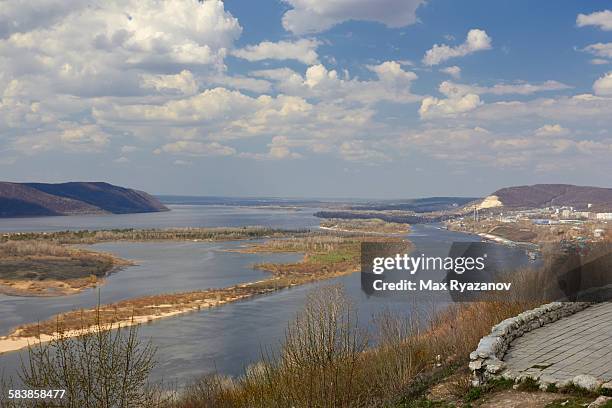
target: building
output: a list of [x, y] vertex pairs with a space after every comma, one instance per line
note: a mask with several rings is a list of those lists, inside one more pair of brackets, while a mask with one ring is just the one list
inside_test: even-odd
[[612, 213], [597, 213], [596, 215], [596, 219], [599, 220], [612, 220]]

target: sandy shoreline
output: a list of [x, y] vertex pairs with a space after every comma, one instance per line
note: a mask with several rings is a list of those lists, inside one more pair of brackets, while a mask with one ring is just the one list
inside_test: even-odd
[[[264, 294], [270, 293], [277, 290], [299, 285], [295, 283], [276, 288], [260, 289], [249, 293], [235, 294], [224, 299], [217, 298], [199, 299], [184, 305], [163, 304], [155, 305], [150, 305], [147, 307], [157, 312], [149, 314], [136, 316], [110, 323], [103, 323], [104, 330], [109, 330], [137, 325], [192, 312], [200, 311], [205, 308], [210, 308]], [[97, 326], [92, 326], [84, 329], [70, 330], [66, 330], [61, 334], [56, 332], [52, 334], [42, 334], [38, 336], [22, 336], [22, 328], [17, 329], [8, 335], [0, 337], [0, 355], [7, 353], [16, 351], [27, 348], [32, 345], [49, 342], [58, 339], [63, 336], [65, 338], [77, 337], [87, 333], [93, 333], [97, 328]], [[265, 283], [269, 283], [275, 279], [268, 279], [239, 285], [221, 290], [231, 291], [237, 288], [248, 288], [254, 285]], [[159, 312], [160, 309], [172, 309], [168, 311]], [[104, 307], [114, 306], [112, 305], [105, 305]], [[216, 294], [219, 290], [212, 292]], [[90, 312], [93, 310], [86, 310]]]
[[0, 354], [21, 350], [33, 344], [52, 341], [61, 337], [74, 337], [97, 330], [99, 326], [113, 328], [131, 326], [214, 307], [300, 285], [338, 277], [354, 273], [360, 269], [358, 254], [359, 240], [340, 241], [336, 238], [316, 237], [314, 239], [286, 242], [254, 246], [250, 248], [241, 248], [241, 251], [268, 252], [272, 249], [276, 252], [302, 252], [306, 254], [301, 262], [286, 264], [262, 264], [255, 266], [270, 273], [271, 277], [256, 281], [223, 288], [196, 290], [188, 292], [164, 293], [133, 298], [110, 304], [101, 305], [97, 308], [76, 310], [65, 312], [38, 323], [23, 324], [4, 337], [0, 337]]
[[[49, 342], [62, 337], [66, 338], [77, 337], [85, 334], [95, 332], [95, 327], [79, 330], [69, 330], [62, 333], [63, 334], [56, 333], [52, 335], [43, 334], [39, 336], [22, 337], [18, 335], [18, 331], [10, 335], [6, 336], [0, 337], [0, 355], [10, 352], [16, 351], [43, 343]], [[155, 320], [168, 317], [187, 312], [188, 310], [183, 311], [175, 311], [159, 315], [143, 316], [128, 320], [116, 322], [105, 326], [104, 330], [112, 330], [120, 327], [122, 328], [149, 322]]]

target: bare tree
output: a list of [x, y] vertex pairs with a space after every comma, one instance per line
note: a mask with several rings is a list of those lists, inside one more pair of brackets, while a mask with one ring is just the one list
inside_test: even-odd
[[22, 405], [39, 407], [110, 408], [150, 407], [159, 406], [161, 402], [159, 390], [149, 384], [149, 375], [155, 364], [155, 350], [150, 343], [143, 343], [139, 338], [136, 326], [112, 328], [101, 323], [99, 314], [97, 324], [92, 328], [84, 330], [81, 336], [72, 336], [63, 330], [58, 321], [58, 335], [50, 342], [39, 342], [29, 348], [27, 360], [21, 363], [20, 377], [25, 389], [52, 390], [66, 390], [62, 399], [28, 400]]

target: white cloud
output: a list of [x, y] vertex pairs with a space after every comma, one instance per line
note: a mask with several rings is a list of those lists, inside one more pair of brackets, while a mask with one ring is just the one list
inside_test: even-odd
[[156, 89], [157, 91], [164, 92], [169, 91], [174, 92], [178, 91], [183, 94], [187, 95], [191, 95], [196, 93], [198, 89], [198, 84], [191, 72], [187, 70], [183, 70], [178, 75], [157, 75], [143, 74], [141, 77], [141, 83], [142, 87]]
[[236, 154], [236, 150], [231, 147], [222, 145], [217, 142], [205, 143], [197, 141], [185, 140], [181, 140], [166, 144], [160, 148], [161, 152], [191, 156], [228, 156]]
[[310, 66], [306, 71], [304, 76], [294, 71], [287, 69], [265, 70], [253, 72], [254, 75], [269, 78], [276, 81], [276, 86], [282, 93], [297, 96], [308, 99], [313, 98], [322, 100], [344, 102], [351, 102], [363, 104], [371, 104], [382, 101], [388, 101], [400, 103], [410, 103], [419, 101], [423, 98], [410, 92], [412, 83], [418, 77], [414, 72], [402, 70], [401, 64], [395, 61], [387, 61], [377, 65], [367, 65], [368, 69], [376, 74], [377, 79], [364, 81], [353, 78], [352, 79], [346, 70], [341, 76], [336, 70], [330, 70], [321, 64]]
[[[94, 109], [93, 116], [100, 123], [120, 127], [135, 129], [146, 138], [158, 137], [173, 140], [168, 145], [157, 150], [157, 154], [164, 152], [208, 152], [200, 144], [192, 145], [186, 142], [196, 142], [208, 147], [211, 142], [221, 143], [231, 140], [255, 137], [272, 139], [268, 153], [235, 153], [243, 157], [262, 159], [294, 158], [299, 156], [294, 148], [302, 148], [316, 153], [335, 150], [344, 141], [372, 132], [374, 111], [368, 107], [358, 106], [347, 106], [343, 103], [322, 101], [310, 102], [298, 96], [280, 94], [275, 97], [264, 95], [253, 97], [223, 88], [213, 88], [193, 96], [170, 100], [162, 104], [110, 104]], [[277, 135], [291, 135], [291, 139], [284, 139]]]
[[554, 98], [540, 98], [528, 101], [506, 101], [484, 104], [465, 115], [461, 118], [468, 123], [481, 123], [485, 121], [500, 125], [504, 123], [514, 126], [518, 123], [534, 119], [543, 119], [555, 121], [573, 122], [576, 126], [597, 125], [601, 130], [612, 124], [612, 98], [586, 94], [571, 96], [562, 96]]
[[302, 158], [302, 155], [290, 149], [294, 146], [299, 145], [303, 142], [296, 142], [291, 140], [285, 136], [275, 136], [272, 141], [268, 146], [270, 150], [266, 153], [254, 153], [248, 152], [240, 154], [240, 157], [248, 158], [258, 160], [273, 160], [296, 159]]
[[273, 42], [265, 41], [255, 45], [250, 45], [243, 48], [235, 50], [232, 54], [240, 58], [250, 61], [260, 61], [269, 59], [280, 60], [296, 60], [308, 65], [310, 65], [318, 63], [318, 55], [316, 50], [320, 42], [313, 39], [300, 39], [296, 41], [285, 41]]
[[15, 150], [27, 154], [32, 154], [52, 150], [56, 150], [79, 153], [92, 153], [101, 151], [105, 149], [109, 143], [110, 138], [98, 125], [71, 123], [59, 123], [56, 129], [34, 133], [35, 134], [24, 136], [20, 136], [14, 139], [11, 146]]
[[221, 75], [214, 76], [206, 77], [206, 81], [211, 84], [226, 86], [234, 89], [243, 90], [259, 93], [264, 93], [270, 91], [271, 87], [271, 83], [265, 80], [238, 75], [233, 76]]
[[462, 44], [454, 47], [444, 44], [440, 45], [436, 44], [424, 54], [423, 61], [424, 64], [430, 66], [439, 64], [447, 60], [452, 58], [465, 56], [476, 52], [491, 49], [491, 39], [484, 30], [476, 29], [471, 29], [467, 35], [466, 41]]
[[441, 69], [440, 68], [440, 72], [447, 74], [456, 79], [460, 78], [461, 74], [461, 68], [457, 66], [451, 66]]
[[276, 68], [272, 69], [268, 69], [251, 71], [250, 74], [252, 76], [264, 78], [277, 81], [286, 81], [294, 77], [299, 80], [301, 77], [298, 73], [293, 70], [289, 68]]
[[[61, 93], [90, 96], [139, 94], [139, 73], [155, 71], [167, 71], [179, 64], [191, 64], [215, 70], [223, 69], [225, 56], [242, 30], [237, 20], [225, 10], [221, 0], [209, 0], [201, 3], [196, 0], [168, 0], [163, 2], [152, 0], [112, 0], [101, 2], [94, 7], [82, 0], [77, 7], [69, 8], [50, 25], [37, 25], [28, 31], [17, 31], [0, 41], [0, 71], [12, 78], [26, 77], [28, 81], [51, 94]], [[1, 2], [4, 7], [21, 9], [22, 2], [15, 0]]]
[[390, 160], [388, 156], [362, 140], [353, 140], [349, 141], [346, 141], [341, 144], [339, 149], [339, 153], [342, 158], [348, 161], [356, 161], [361, 162], [364, 164], [375, 164]]
[[81, 0], [38, 0], [35, 2], [24, 2], [4, 1], [0, 2], [0, 38], [6, 37], [17, 32], [25, 32], [40, 27], [52, 25], [62, 18], [66, 13], [81, 9], [88, 4]]
[[612, 11], [608, 10], [596, 12], [587, 15], [583, 14], [579, 14], [577, 17], [576, 23], [578, 27], [591, 26], [596, 26], [605, 31], [612, 31]]
[[480, 94], [506, 95], [511, 94], [528, 95], [540, 92], [550, 91], [554, 91], [570, 89], [571, 87], [557, 81], [549, 80], [539, 84], [533, 84], [522, 81], [511, 83], [502, 83], [487, 87], [485, 86], [458, 84], [449, 81], [445, 81], [441, 83], [439, 88], [440, 92], [446, 95], [462, 95], [470, 93], [482, 95]]
[[602, 77], [595, 81], [593, 85], [593, 89], [596, 95], [603, 96], [612, 96], [612, 71], [606, 74]]
[[424, 4], [425, 0], [379, 0], [375, 1], [367, 0], [283, 0], [293, 8], [286, 12], [283, 17], [282, 22], [285, 29], [296, 34], [314, 33], [324, 31], [340, 23], [351, 20], [371, 21], [381, 23], [393, 28], [406, 26], [417, 22], [416, 11], [420, 5]]
[[460, 116], [474, 110], [483, 104], [479, 96], [482, 94], [493, 94], [497, 95], [514, 94], [526, 95], [538, 92], [545, 91], [560, 90], [570, 88], [566, 85], [555, 81], [547, 81], [541, 84], [531, 84], [522, 82], [514, 84], [499, 84], [489, 87], [484, 87], [472, 85], [456, 84], [450, 81], [443, 81], [439, 87], [439, 91], [447, 98], [426, 97], [422, 102], [419, 110], [419, 114], [422, 119], [445, 118], [451, 118]]
[[558, 124], [552, 125], [545, 125], [539, 128], [535, 131], [535, 135], [538, 136], [548, 137], [551, 136], [564, 136], [569, 134], [569, 129], [565, 128]]
[[611, 61], [603, 59], [595, 58], [596, 59], [591, 59], [590, 62], [593, 65], [603, 65], [611, 63]]
[[230, 115], [236, 116], [251, 108], [258, 101], [236, 91], [231, 91], [224, 88], [214, 88], [184, 99], [171, 100], [161, 105], [136, 104], [132, 105], [115, 105], [107, 106], [102, 109], [94, 108], [93, 114], [95, 118], [102, 120], [135, 122], [153, 122], [197, 123]]
[[570, 131], [557, 125], [544, 126], [535, 132], [545, 132], [547, 137], [539, 137], [528, 131], [519, 131], [514, 128], [507, 132], [490, 130], [479, 127], [471, 127], [459, 125], [430, 127], [422, 129], [409, 130], [399, 137], [390, 141], [390, 145], [399, 153], [416, 152], [427, 155], [438, 160], [444, 160], [446, 164], [455, 165], [465, 171], [472, 167], [479, 167], [499, 169], [512, 168], [557, 174], [562, 169], [574, 171], [580, 166], [587, 168], [594, 163], [606, 164], [612, 151], [612, 139], [594, 140], [575, 140], [568, 137]]
[[377, 65], [369, 65], [368, 68], [373, 72], [375, 72], [380, 80], [387, 83], [396, 83], [401, 86], [403, 84], [408, 84], [417, 79], [417, 75], [413, 72], [409, 71], [404, 71], [401, 66], [401, 64], [395, 61], [387, 61]]
[[446, 99], [440, 99], [433, 97], [428, 97], [423, 100], [419, 110], [419, 114], [422, 119], [429, 119], [441, 117], [454, 117], [460, 114], [468, 112], [478, 107], [481, 103], [479, 96], [475, 94], [466, 94], [464, 95], [450, 97]]
[[606, 58], [612, 58], [612, 43], [597, 43], [586, 46], [583, 50], [599, 57]]

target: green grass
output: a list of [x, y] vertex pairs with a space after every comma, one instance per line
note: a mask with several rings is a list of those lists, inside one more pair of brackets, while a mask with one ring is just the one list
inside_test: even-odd
[[324, 264], [337, 263], [347, 261], [353, 261], [357, 254], [353, 251], [348, 248], [340, 248], [336, 250], [325, 253], [315, 254], [309, 258], [314, 262]]
[[539, 391], [539, 386], [538, 381], [534, 379], [530, 377], [526, 378], [519, 384], [518, 389], [520, 391], [534, 392]]
[[485, 393], [485, 389], [481, 387], [472, 387], [467, 393], [464, 398], [464, 401], [468, 402], [472, 402], [477, 400], [481, 398], [484, 394]]

